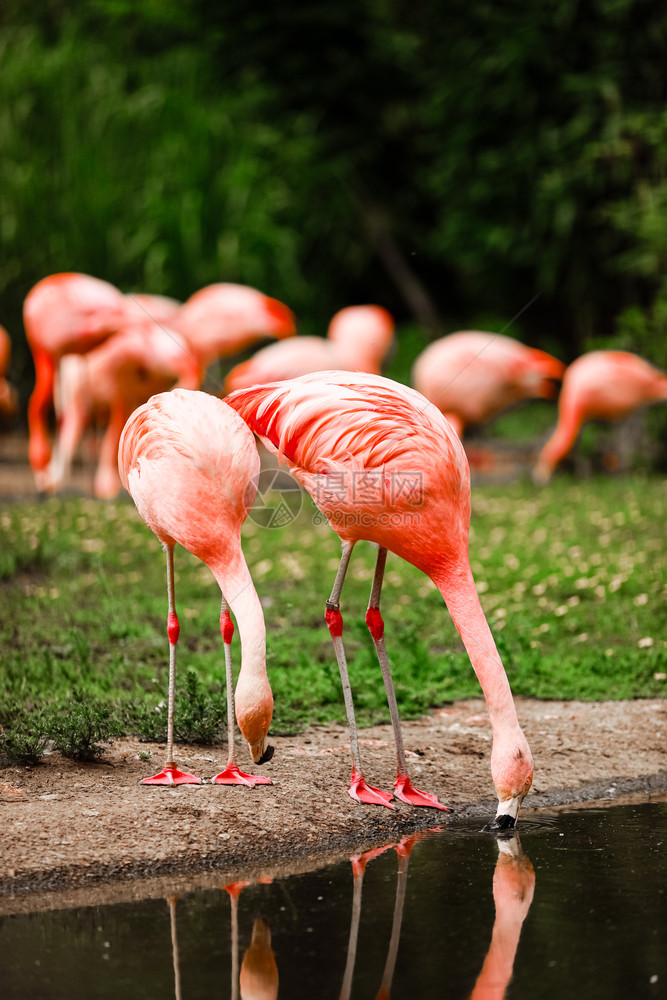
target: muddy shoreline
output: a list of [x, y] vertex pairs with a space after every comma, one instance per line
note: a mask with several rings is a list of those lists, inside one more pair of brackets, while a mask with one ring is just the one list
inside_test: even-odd
[[[408, 833], [437, 826], [455, 828], [490, 819], [496, 811], [489, 765], [491, 732], [483, 700], [472, 699], [445, 706], [426, 718], [404, 723], [405, 743], [414, 784], [438, 795], [452, 810], [417, 809], [398, 803], [395, 809], [359, 805], [348, 796], [349, 758], [346, 728], [339, 726], [314, 727], [299, 735], [274, 737], [275, 757], [264, 769], [274, 784], [252, 789], [209, 785], [149, 789], [138, 782], [162, 764], [163, 747], [150, 745], [151, 761], [141, 759], [148, 745], [126, 737], [109, 747], [103, 763], [81, 764], [53, 752], [35, 767], [0, 769], [0, 811], [3, 832], [0, 865], [0, 914], [133, 899], [254, 878], [310, 869], [367, 848], [396, 841]], [[667, 797], [667, 699], [585, 703], [517, 699], [518, 712], [536, 761], [535, 781], [519, 820], [528, 825], [543, 811], [581, 803], [613, 803], [630, 794], [645, 800]], [[389, 725], [362, 730], [362, 756], [368, 780], [386, 789], [393, 785], [394, 755]], [[178, 763], [208, 779], [224, 761], [226, 747], [178, 747]]]

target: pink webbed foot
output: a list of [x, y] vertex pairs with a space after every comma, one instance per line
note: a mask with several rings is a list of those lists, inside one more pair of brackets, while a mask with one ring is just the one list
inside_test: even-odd
[[267, 777], [249, 775], [241, 771], [236, 764], [228, 764], [224, 770], [211, 779], [211, 784], [240, 785], [253, 786], [261, 784], [272, 784], [271, 780]]
[[450, 811], [448, 807], [438, 801], [437, 796], [419, 790], [414, 788], [408, 775], [399, 775], [394, 785], [395, 792], [394, 793], [397, 798], [409, 805], [430, 807], [439, 809], [443, 811]]
[[142, 779], [141, 783], [148, 785], [168, 785], [191, 784], [202, 784], [201, 778], [187, 772], [182, 771], [174, 765], [166, 765], [164, 769], [158, 774], [152, 777]]
[[395, 807], [391, 803], [393, 795], [376, 788], [367, 784], [362, 774], [358, 773], [353, 769], [350, 788], [348, 794], [353, 798], [365, 804], [376, 804], [385, 806], [392, 809]]

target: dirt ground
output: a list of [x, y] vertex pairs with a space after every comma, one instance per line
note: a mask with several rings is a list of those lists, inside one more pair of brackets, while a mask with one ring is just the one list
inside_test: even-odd
[[[439, 825], [488, 821], [496, 811], [490, 772], [491, 732], [484, 701], [475, 699], [451, 704], [423, 719], [404, 723], [404, 738], [414, 785], [435, 794], [453, 810], [447, 813], [397, 803], [394, 809], [358, 804], [347, 795], [351, 765], [345, 727], [315, 727], [296, 737], [274, 737], [275, 757], [261, 769], [273, 783], [255, 788], [214, 786], [146, 787], [138, 782], [162, 767], [164, 748], [129, 738], [117, 740], [98, 763], [80, 764], [51, 752], [36, 767], [0, 769], [0, 914], [160, 894], [178, 889], [299, 869], [362, 849], [395, 841], [410, 832]], [[536, 810], [599, 800], [610, 802], [632, 793], [648, 798], [667, 798], [667, 700], [600, 703], [552, 702], [518, 699], [519, 717], [535, 757], [535, 780], [519, 820], [529, 823]], [[18, 435], [0, 436], [0, 499], [33, 495], [32, 480], [25, 459], [27, 442]], [[389, 725], [362, 731], [361, 750], [367, 780], [383, 789], [393, 787], [395, 757]], [[177, 746], [178, 765], [208, 779], [226, 762], [226, 747], [205, 748]], [[89, 470], [78, 469], [76, 486], [85, 491], [89, 484]], [[253, 771], [245, 745], [239, 747], [241, 767]]]
[[[272, 874], [395, 840], [414, 830], [470, 820], [482, 824], [495, 814], [490, 768], [491, 732], [484, 701], [475, 699], [444, 706], [429, 717], [403, 724], [413, 784], [437, 795], [453, 812], [397, 804], [395, 809], [357, 804], [346, 794], [351, 770], [346, 728], [339, 726], [316, 727], [297, 737], [274, 737], [275, 756], [261, 770], [273, 784], [254, 788], [215, 786], [146, 787], [138, 781], [162, 768], [164, 748], [125, 737], [114, 743], [100, 763], [80, 764], [53, 752], [35, 767], [0, 770], [1, 859], [0, 864], [0, 913], [89, 902], [117, 890], [136, 899], [168, 886], [213, 878], [217, 882]], [[663, 800], [667, 792], [667, 700], [600, 703], [552, 702], [518, 699], [519, 717], [536, 760], [535, 781], [519, 819], [529, 823], [534, 810], [600, 799], [611, 802], [632, 792]], [[368, 781], [382, 788], [393, 787], [395, 760], [390, 725], [362, 730], [361, 754]], [[210, 779], [226, 762], [226, 748], [177, 747], [178, 765]], [[253, 770], [245, 746], [239, 748], [241, 767]], [[150, 745], [151, 760], [139, 759]]]

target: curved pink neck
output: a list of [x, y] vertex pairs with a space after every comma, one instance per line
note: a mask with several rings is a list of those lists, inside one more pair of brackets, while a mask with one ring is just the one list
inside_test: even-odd
[[501, 659], [479, 600], [473, 577], [469, 567], [462, 567], [454, 571], [449, 569], [432, 573], [432, 578], [442, 595], [455, 626], [463, 642], [483, 692], [494, 732], [520, 730], [518, 719], [508, 679]]

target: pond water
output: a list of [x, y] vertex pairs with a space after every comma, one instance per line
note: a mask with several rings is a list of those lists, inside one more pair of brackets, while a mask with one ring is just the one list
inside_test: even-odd
[[353, 998], [515, 1000], [667, 997], [667, 803], [647, 803], [521, 818], [520, 837], [498, 840], [469, 824], [418, 834], [401, 842], [312, 872], [195, 892], [172, 898], [5, 917], [0, 922], [0, 997], [4, 1000], [93, 1000], [132, 998], [191, 1000], [216, 997], [241, 1000]]

